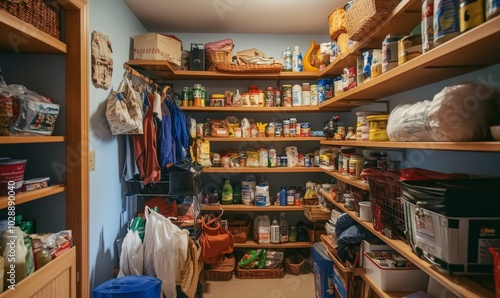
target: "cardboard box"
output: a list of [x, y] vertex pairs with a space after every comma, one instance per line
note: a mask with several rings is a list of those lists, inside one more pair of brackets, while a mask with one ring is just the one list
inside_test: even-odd
[[179, 41], [171, 37], [156, 33], [148, 33], [146, 34], [134, 36], [134, 46], [133, 50], [134, 54], [134, 59], [145, 60], [166, 60], [175, 66], [181, 66], [182, 47], [182, 43]]

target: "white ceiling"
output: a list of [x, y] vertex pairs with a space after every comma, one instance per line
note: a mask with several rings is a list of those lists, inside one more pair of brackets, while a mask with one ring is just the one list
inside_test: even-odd
[[149, 32], [178, 33], [237, 33], [260, 34], [328, 34], [328, 24], [327, 17], [335, 8], [344, 6], [348, 0], [222, 0], [123, 0]]

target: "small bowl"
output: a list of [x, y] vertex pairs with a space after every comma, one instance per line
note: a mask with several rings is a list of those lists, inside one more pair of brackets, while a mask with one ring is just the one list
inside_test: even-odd
[[494, 140], [499, 141], [500, 141], [500, 125], [495, 125], [497, 126], [490, 126], [490, 128], [491, 134]]

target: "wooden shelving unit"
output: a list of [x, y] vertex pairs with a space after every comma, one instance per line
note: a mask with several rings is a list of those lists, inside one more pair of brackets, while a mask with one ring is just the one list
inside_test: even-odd
[[[2, 10], [0, 12], [0, 50], [1, 54], [41, 54], [40, 60], [46, 54], [61, 55], [65, 57], [64, 75], [66, 79], [57, 86], [65, 90], [65, 97], [59, 100], [66, 101], [60, 113], [64, 113], [66, 121], [55, 124], [65, 126], [66, 136], [0, 136], [0, 146], [19, 146], [20, 150], [33, 151], [38, 149], [37, 144], [65, 143], [67, 155], [65, 161], [73, 163], [65, 165], [71, 169], [65, 172], [65, 184], [58, 184], [39, 190], [15, 194], [15, 205], [23, 204], [56, 194], [65, 194], [66, 214], [60, 215], [66, 219], [66, 229], [72, 230], [74, 247], [18, 283], [15, 291], [8, 290], [0, 294], [1, 298], [47, 297], [61, 298], [90, 297], [88, 247], [88, 157], [89, 115], [88, 90], [89, 66], [88, 41], [90, 35], [88, 25], [88, 0], [56, 0], [65, 17], [61, 18], [62, 40], [55, 38], [32, 25]], [[8, 208], [8, 197], [0, 197], [0, 209]], [[25, 69], [25, 76], [31, 76], [30, 69]], [[46, 72], [49, 77], [54, 70], [47, 68]], [[70, 152], [77, 152], [76, 156], [70, 156]], [[41, 150], [40, 155], [45, 156]]]

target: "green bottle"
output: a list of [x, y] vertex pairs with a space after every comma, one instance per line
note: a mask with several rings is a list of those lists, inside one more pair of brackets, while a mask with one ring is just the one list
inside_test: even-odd
[[225, 205], [228, 204], [233, 204], [233, 189], [230, 183], [230, 180], [226, 178], [225, 183], [222, 192], [222, 198], [221, 203]]

